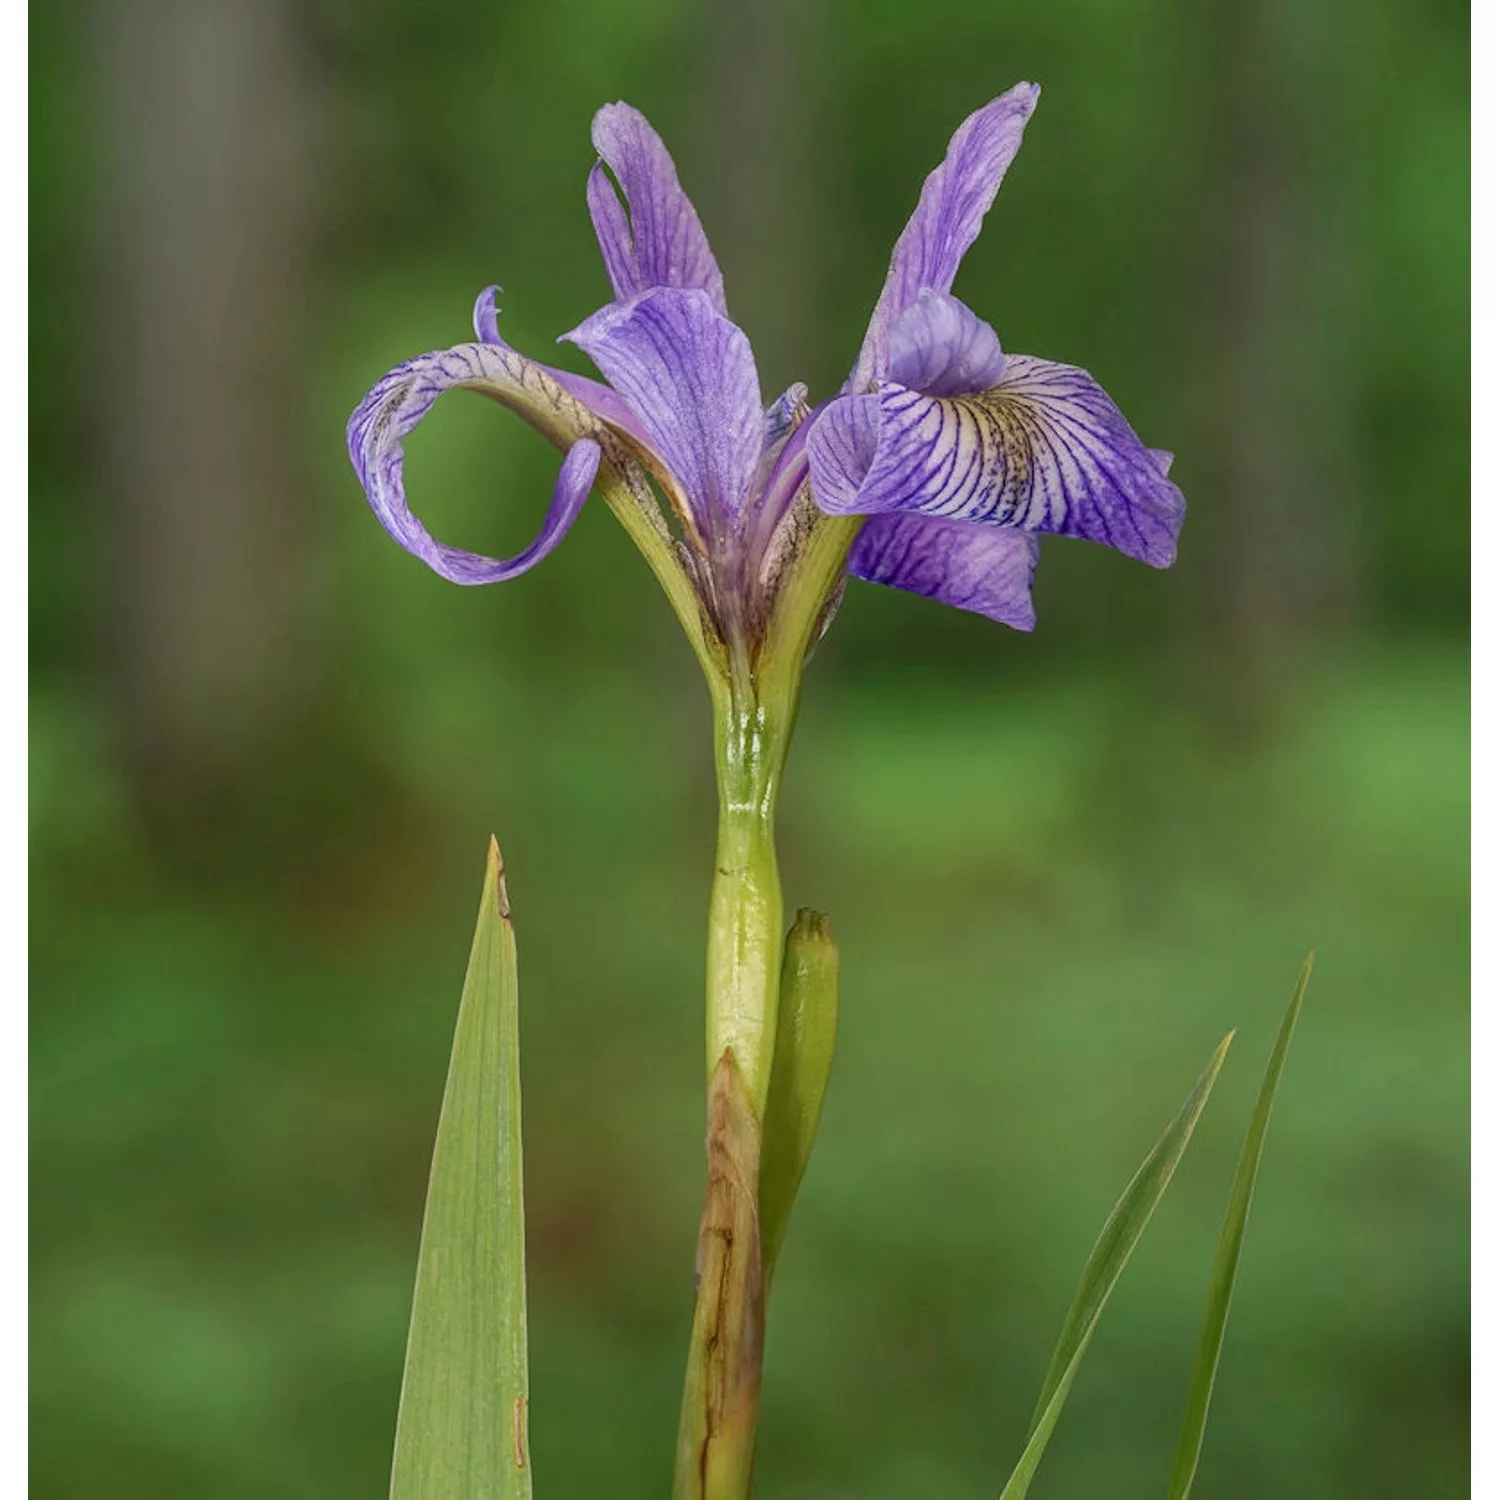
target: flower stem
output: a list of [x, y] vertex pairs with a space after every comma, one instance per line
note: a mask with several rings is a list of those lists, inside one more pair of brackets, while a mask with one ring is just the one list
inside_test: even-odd
[[719, 821], [710, 905], [707, 966], [707, 1066], [711, 1078], [726, 1050], [735, 1058], [757, 1120], [764, 1110], [774, 1046], [782, 944], [783, 905], [774, 839], [775, 802], [790, 728], [756, 693], [750, 675], [731, 686], [715, 725], [715, 754], [719, 796]]
[[720, 812], [710, 910], [707, 971], [708, 1179], [697, 1249], [695, 1310], [677, 1451], [674, 1500], [744, 1500], [749, 1492], [764, 1340], [764, 1299], [758, 1199], [762, 1126], [774, 1054], [783, 942], [783, 906], [774, 842], [775, 801], [790, 731], [795, 690], [765, 699], [747, 662], [741, 662], [714, 690], [715, 750]]
[[673, 1500], [747, 1500], [750, 1491], [764, 1343], [765, 1281], [760, 1205], [762, 1139], [776, 1042], [783, 955], [783, 904], [774, 838], [775, 799], [795, 718], [803, 664], [837, 589], [858, 523], [819, 517], [803, 540], [802, 553], [775, 602], [764, 638], [752, 649], [738, 631], [729, 630], [724, 672], [707, 672], [713, 706], [719, 822], [710, 906], [707, 963], [708, 1177], [696, 1257], [695, 1307], [676, 1456]]

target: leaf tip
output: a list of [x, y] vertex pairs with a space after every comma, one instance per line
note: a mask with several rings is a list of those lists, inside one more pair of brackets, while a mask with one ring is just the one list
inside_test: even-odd
[[503, 920], [509, 921], [512, 914], [508, 896], [503, 859], [495, 836], [491, 834], [489, 842], [487, 858], [486, 883], [493, 882], [498, 913]]

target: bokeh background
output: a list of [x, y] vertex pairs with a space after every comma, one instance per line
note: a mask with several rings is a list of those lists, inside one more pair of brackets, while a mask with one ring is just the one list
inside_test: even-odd
[[[546, 1496], [666, 1493], [701, 1183], [701, 950], [713, 808], [704, 693], [667, 607], [602, 505], [542, 569], [503, 589], [456, 590], [395, 549], [369, 515], [342, 453], [346, 413], [388, 365], [465, 337], [476, 289], [502, 281], [507, 336], [542, 357], [584, 367], [550, 342], [607, 296], [583, 204], [591, 110], [619, 96], [643, 106], [674, 146], [772, 393], [799, 376], [826, 393], [847, 371], [898, 229], [959, 118], [1021, 77], [1043, 81], [1042, 106], [958, 288], [1014, 348], [1090, 367], [1152, 444], [1173, 448], [1190, 508], [1179, 564], [1163, 576], [1081, 543], [1044, 546], [1034, 636], [857, 584], [811, 668], [782, 817], [788, 900], [832, 911], [845, 955], [841, 1055], [772, 1306], [759, 1479], [766, 1500], [994, 1495], [1015, 1453], [1068, 1296], [1104, 1212], [1226, 1028], [1241, 1032], [1191, 1155], [1112, 1303], [1034, 1493], [1045, 1500], [1163, 1492], [1220, 1213], [1262, 1063], [1304, 952], [1321, 953], [1263, 1173], [1200, 1485], [1221, 1500], [1460, 1496], [1467, 1481], [1467, 9], [1457, 0], [1136, 0], [507, 4], [494, 0], [67, 0], [32, 12], [33, 1493], [44, 1500], [373, 1496], [384, 1492], [427, 1158], [489, 832], [505, 847], [522, 953], [536, 1470]], [[409, 479], [434, 530], [471, 548], [513, 551], [536, 527], [557, 460], [526, 427], [483, 402], [453, 397], [413, 440]]]

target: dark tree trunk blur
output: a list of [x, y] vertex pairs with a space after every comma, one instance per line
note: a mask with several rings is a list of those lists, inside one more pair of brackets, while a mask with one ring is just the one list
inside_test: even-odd
[[162, 818], [193, 818], [195, 805], [237, 781], [286, 727], [306, 686], [297, 636], [303, 581], [305, 492], [300, 467], [302, 338], [314, 245], [313, 116], [298, 39], [286, 7], [271, 0], [138, 0], [93, 11], [104, 145], [94, 298], [104, 376], [95, 380], [111, 527], [107, 598], [101, 611], [124, 751], [146, 807]]
[[1340, 245], [1331, 208], [1316, 188], [1322, 176], [1308, 156], [1307, 114], [1318, 108], [1315, 70], [1293, 55], [1287, 0], [1204, 7], [1210, 96], [1200, 187], [1203, 283], [1203, 410], [1207, 485], [1190, 496], [1190, 532], [1205, 592], [1197, 613], [1215, 624], [1204, 643], [1212, 651], [1214, 672], [1249, 718], [1270, 705], [1279, 668], [1307, 639], [1346, 631], [1360, 613], [1362, 569], [1356, 528], [1350, 402], [1341, 387], [1351, 350], [1341, 315]]
[[765, 398], [772, 401], [792, 380], [808, 378], [808, 330], [819, 322], [810, 316], [809, 211], [806, 159], [811, 127], [805, 72], [815, 66], [809, 54], [817, 46], [815, 9], [794, 0], [767, 0], [749, 5], [736, 0], [710, 0], [699, 11], [700, 61], [693, 133], [681, 154], [690, 187], [726, 278], [731, 313], [752, 337]]

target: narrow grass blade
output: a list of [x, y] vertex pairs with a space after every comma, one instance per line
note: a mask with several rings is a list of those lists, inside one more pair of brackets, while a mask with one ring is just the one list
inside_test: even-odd
[[1315, 957], [1310, 953], [1303, 966], [1285, 1014], [1260, 1089], [1248, 1134], [1243, 1146], [1211, 1274], [1207, 1303], [1169, 1492], [1170, 1500], [1187, 1500], [1196, 1473], [1237, 1271], [1240, 1262], [1251, 1203], [1275, 1098]]
[[1233, 1036], [1232, 1031], [1219, 1045], [1185, 1102], [1142, 1164], [1112, 1210], [1090, 1254], [1051, 1361], [1029, 1429], [1026, 1446], [1001, 1495], [1001, 1500], [1020, 1500], [1027, 1493], [1105, 1305], [1137, 1243], [1163, 1195], [1188, 1144], [1220, 1070]]
[[460, 1006], [431, 1167], [398, 1417], [390, 1493], [393, 1500], [530, 1500], [532, 1485], [526, 1433], [527, 1367], [516, 952], [500, 854], [492, 838], [478, 919]]
[[802, 908], [786, 940], [773, 1066], [764, 1120], [759, 1195], [764, 1279], [769, 1282], [816, 1132], [835, 1046], [837, 1022], [838, 951], [827, 916]]

